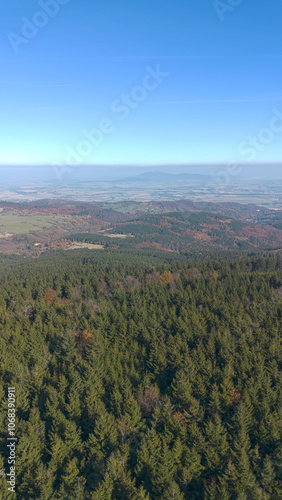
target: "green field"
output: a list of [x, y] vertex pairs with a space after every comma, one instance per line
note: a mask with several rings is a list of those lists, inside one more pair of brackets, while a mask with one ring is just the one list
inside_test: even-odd
[[11, 213], [6, 215], [4, 214], [0, 214], [0, 233], [26, 234], [32, 231], [36, 231], [50, 228], [53, 224], [58, 223], [62, 223], [66, 222], [66, 217], [40, 216], [22, 216], [16, 213]]

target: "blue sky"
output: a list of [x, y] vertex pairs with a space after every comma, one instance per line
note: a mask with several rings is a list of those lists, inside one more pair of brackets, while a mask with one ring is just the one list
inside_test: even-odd
[[210, 0], [141, 0], [102, 0], [47, 0], [38, 1], [30, 0], [2, 0], [0, 8], [1, 63], [0, 90], [1, 107], [0, 124], [1, 143], [0, 165], [76, 164], [146, 165], [244, 162], [273, 163], [281, 161], [282, 145], [282, 40], [281, 29], [282, 1], [251, 0], [214, 2]]

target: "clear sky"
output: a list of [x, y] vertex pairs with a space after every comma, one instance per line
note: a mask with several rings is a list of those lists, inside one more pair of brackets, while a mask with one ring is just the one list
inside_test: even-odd
[[0, 164], [83, 164], [182, 164], [244, 162], [273, 163], [281, 161], [282, 145], [282, 33], [281, 28], [282, 0], [225, 0], [220, 1], [204, 0], [51, 0], [2, 0], [0, 7], [1, 61], [0, 90], [1, 107], [0, 122]]

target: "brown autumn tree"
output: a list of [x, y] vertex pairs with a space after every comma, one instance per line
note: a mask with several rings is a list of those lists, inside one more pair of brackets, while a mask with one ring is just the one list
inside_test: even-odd
[[56, 294], [55, 290], [49, 288], [45, 290], [43, 295], [45, 302], [51, 305], [55, 299], [56, 298]]

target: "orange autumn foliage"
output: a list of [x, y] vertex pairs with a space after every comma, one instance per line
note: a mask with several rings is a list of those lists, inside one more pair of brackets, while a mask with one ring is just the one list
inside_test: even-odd
[[92, 337], [92, 333], [87, 330], [83, 330], [82, 332], [80, 331], [75, 333], [75, 336], [76, 340], [82, 344], [86, 343]]
[[171, 272], [169, 271], [164, 271], [161, 275], [160, 281], [164, 284], [172, 284], [173, 282], [173, 276]]
[[185, 418], [183, 414], [181, 412], [177, 411], [176, 411], [173, 416], [174, 416], [174, 418], [180, 422], [184, 422], [182, 421], [186, 419]]
[[45, 302], [51, 305], [52, 304], [56, 297], [56, 293], [53, 289], [49, 288], [45, 290], [43, 295]]
[[235, 405], [239, 403], [241, 399], [241, 394], [233, 387], [230, 391], [230, 398], [233, 405]]

